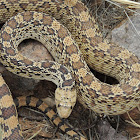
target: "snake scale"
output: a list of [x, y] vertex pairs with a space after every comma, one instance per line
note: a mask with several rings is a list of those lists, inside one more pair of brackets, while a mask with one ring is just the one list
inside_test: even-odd
[[[0, 0], [0, 23], [6, 22], [4, 26], [2, 27], [0, 37], [0, 52], [1, 56], [0, 61], [9, 71], [24, 77], [50, 80], [56, 83], [57, 87], [55, 95], [57, 109], [60, 116], [65, 118], [69, 116], [76, 100], [76, 91], [78, 96], [78, 100], [86, 107], [98, 113], [102, 113], [108, 115], [115, 115], [122, 114], [136, 107], [140, 102], [140, 62], [137, 57], [126, 49], [109, 42], [105, 39], [103, 39], [95, 20], [89, 13], [87, 7], [81, 2], [77, 0]], [[26, 58], [19, 53], [17, 48], [20, 42], [28, 38], [36, 39], [46, 46], [49, 51], [54, 58], [56, 62], [49, 61], [47, 62], [35, 62]], [[119, 84], [111, 85], [99, 81], [92, 73], [89, 68], [90, 67], [100, 72], [115, 78], [119, 81]], [[2, 109], [11, 105], [6, 104], [4, 107], [3, 97], [5, 102], [10, 96], [4, 92], [5, 96], [1, 97], [1, 109]], [[7, 126], [14, 125], [16, 129], [19, 123], [11, 124], [7, 121]], [[5, 84], [2, 79], [1, 87]], [[12, 118], [10, 114], [7, 120]], [[35, 12], [27, 12], [29, 11], [37, 11]], [[50, 78], [43, 78], [47, 76]]]

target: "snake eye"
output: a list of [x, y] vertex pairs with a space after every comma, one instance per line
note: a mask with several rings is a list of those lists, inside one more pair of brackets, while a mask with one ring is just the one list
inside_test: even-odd
[[58, 104], [58, 108], [59, 107], [62, 105]]

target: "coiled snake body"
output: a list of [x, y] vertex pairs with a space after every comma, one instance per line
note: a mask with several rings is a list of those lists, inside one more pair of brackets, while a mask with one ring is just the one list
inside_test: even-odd
[[[63, 88], [69, 93], [70, 97], [68, 98], [60, 96], [61, 91], [56, 95], [57, 105], [57, 109], [62, 104], [62, 112], [58, 111], [60, 115], [63, 114], [63, 109], [67, 108], [66, 111], [69, 111], [68, 115], [65, 113], [66, 118], [70, 113], [70, 111], [74, 105], [76, 96], [73, 78], [63, 65], [63, 70], [54, 62], [48, 62], [37, 63], [27, 59], [18, 53], [17, 46], [23, 40], [27, 38], [31, 38], [39, 40], [45, 45], [49, 42], [47, 49], [49, 50], [56, 61], [66, 66], [72, 73], [76, 82], [76, 88], [79, 101], [86, 107], [98, 113], [103, 113], [109, 115], [118, 115], [130, 110], [137, 106], [140, 102], [140, 62], [137, 57], [127, 50], [114, 44], [102, 39], [102, 36], [94, 19], [89, 13], [87, 8], [80, 1], [74, 0], [39, 0], [41, 1], [33, 0], [26, 0], [28, 1], [20, 0], [2, 0], [0, 3], [0, 22], [4, 22], [11, 17], [22, 11], [38, 11], [36, 12], [27, 12], [19, 14], [8, 21], [1, 30], [0, 41], [0, 49], [1, 57], [0, 59], [7, 69], [19, 75], [26, 77], [43, 79], [47, 74], [41, 74], [40, 70], [47, 73], [49, 71], [53, 76], [50, 80], [54, 81], [60, 78], [57, 82], [59, 89]], [[120, 84], [112, 85], [100, 82], [90, 71], [87, 64], [92, 68], [102, 73], [116, 78]], [[47, 13], [57, 19], [58, 21], [45, 14], [37, 13], [38, 12]], [[55, 70], [59, 70], [58, 78]], [[61, 100], [65, 102], [61, 104]], [[71, 32], [72, 36], [70, 35], [69, 31]], [[62, 75], [63, 72], [66, 75]], [[64, 28], [65, 25], [67, 29]]]

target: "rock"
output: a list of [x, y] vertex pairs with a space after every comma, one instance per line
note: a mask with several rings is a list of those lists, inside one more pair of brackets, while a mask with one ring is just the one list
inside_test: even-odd
[[[115, 43], [126, 48], [130, 51], [131, 51], [137, 56], [140, 58], [140, 15], [136, 14], [131, 17], [130, 16], [131, 21], [130, 23], [130, 20], [125, 20], [127, 21], [118, 28], [115, 28], [112, 32], [112, 42], [116, 42]], [[139, 13], [140, 11], [140, 10], [138, 11]]]

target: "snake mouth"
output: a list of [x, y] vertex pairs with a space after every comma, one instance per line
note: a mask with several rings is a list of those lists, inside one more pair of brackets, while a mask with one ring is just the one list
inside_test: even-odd
[[60, 100], [55, 99], [56, 107], [57, 107], [57, 111], [60, 117], [63, 118], [68, 118], [70, 115], [72, 111], [74, 106], [75, 106], [75, 102], [77, 101], [69, 102], [63, 102]]
[[74, 106], [64, 106], [60, 104], [58, 104], [57, 109], [57, 111], [60, 117], [63, 118], [68, 118], [70, 115], [72, 111], [73, 107]]

